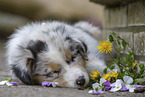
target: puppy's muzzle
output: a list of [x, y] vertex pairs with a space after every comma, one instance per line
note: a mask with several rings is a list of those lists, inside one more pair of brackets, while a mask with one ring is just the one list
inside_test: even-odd
[[76, 80], [76, 84], [79, 86], [83, 86], [85, 84], [85, 80], [84, 76], [81, 76]]

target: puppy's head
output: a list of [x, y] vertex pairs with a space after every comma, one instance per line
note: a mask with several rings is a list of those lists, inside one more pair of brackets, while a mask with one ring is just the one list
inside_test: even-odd
[[[29, 43], [28, 48], [31, 52], [32, 52], [34, 60], [29, 59], [27, 67], [30, 74], [31, 80], [33, 84], [40, 84], [45, 81], [54, 82], [58, 82], [60, 87], [71, 87], [80, 88], [84, 87], [88, 84], [89, 80], [88, 74], [85, 68], [85, 66], [87, 59], [87, 47], [84, 42], [81, 41], [77, 39], [72, 38], [68, 36], [62, 39], [55, 39], [55, 41], [48, 42], [40, 41], [31, 41], [31, 43]], [[43, 46], [42, 44], [43, 42]]]

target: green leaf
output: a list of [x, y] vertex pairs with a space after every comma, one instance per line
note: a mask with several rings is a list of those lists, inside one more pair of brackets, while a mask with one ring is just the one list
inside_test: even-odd
[[122, 41], [122, 45], [125, 51], [127, 43], [123, 40]]
[[3, 79], [6, 81], [11, 82], [12, 79]]
[[141, 84], [145, 84], [145, 79], [143, 78], [138, 78], [136, 79], [135, 80], [135, 84], [139, 84], [137, 83]]
[[9, 79], [4, 79], [5, 81], [9, 81]]
[[121, 52], [122, 50], [122, 49], [121, 45], [118, 45], [118, 48]]
[[116, 66], [111, 66], [110, 68], [112, 71], [115, 67]]
[[115, 41], [114, 40], [112, 35], [109, 35], [109, 41], [111, 42]]
[[140, 69], [144, 69], [144, 64], [141, 64], [139, 65]]
[[108, 68], [111, 70], [112, 70], [116, 67], [113, 65], [115, 63], [109, 62]]
[[145, 75], [145, 71], [144, 70], [143, 75], [142, 73], [140, 77], [142, 78], [143, 77], [144, 79]]
[[112, 65], [112, 61], [111, 63], [110, 61], [107, 67], [110, 69]]
[[109, 34], [113, 36], [113, 39], [114, 37], [117, 42], [118, 40], [116, 33], [112, 32], [113, 33]]
[[145, 68], [144, 64], [141, 64], [139, 65], [140, 69], [140, 73], [142, 76], [143, 72], [144, 74]]
[[125, 72], [128, 74], [130, 74], [128, 69], [126, 68], [124, 68]]
[[104, 74], [107, 74], [107, 68], [106, 68], [103, 70]]
[[135, 58], [135, 54], [133, 52], [129, 52], [129, 53], [126, 58], [126, 62], [128, 65], [130, 67], [134, 61]]
[[116, 36], [116, 33], [112, 32], [111, 34], [114, 36]]

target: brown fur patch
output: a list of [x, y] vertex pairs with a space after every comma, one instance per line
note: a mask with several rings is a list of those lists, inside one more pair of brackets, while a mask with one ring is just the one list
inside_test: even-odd
[[32, 81], [33, 84], [40, 84], [44, 81], [45, 77], [46, 76], [36, 75], [38, 76], [33, 76]]
[[51, 70], [52, 71], [56, 71], [60, 70], [60, 65], [58, 64], [54, 64], [52, 63], [48, 65]]
[[72, 55], [70, 51], [71, 50], [66, 50], [66, 57], [67, 59], [71, 59]]
[[67, 87], [67, 83], [66, 80], [65, 82], [63, 78], [60, 78], [56, 79], [52, 82], [58, 82], [59, 84], [59, 86], [66, 87]]
[[63, 79], [65, 72], [66, 74], [66, 70], [62, 70], [64, 71], [61, 71], [60, 75], [61, 77], [54, 80], [52, 81], [54, 82], [58, 82], [59, 84], [59, 86], [66, 87], [67, 87], [67, 83], [68, 84], [64, 79], [64, 77]]
[[84, 59], [83, 61], [82, 59], [81, 64], [84, 68], [86, 64], [86, 63]]
[[[72, 55], [70, 51], [71, 50], [66, 50], [66, 57], [67, 59], [71, 59]], [[85, 64], [85, 60], [82, 59], [80, 62], [81, 66], [85, 67], [86, 62]]]

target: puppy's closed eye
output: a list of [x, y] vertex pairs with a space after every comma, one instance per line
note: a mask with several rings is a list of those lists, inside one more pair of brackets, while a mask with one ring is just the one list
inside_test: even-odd
[[46, 78], [51, 77], [57, 78], [59, 75], [61, 71], [61, 69], [57, 71], [48, 72], [50, 73], [47, 74], [43, 76], [46, 76]]
[[38, 64], [34, 73], [35, 76], [38, 75], [49, 77], [54, 77], [52, 76], [57, 74], [58, 76], [61, 71], [61, 68], [59, 64], [54, 64], [50, 63], [52, 64], [39, 65]]

